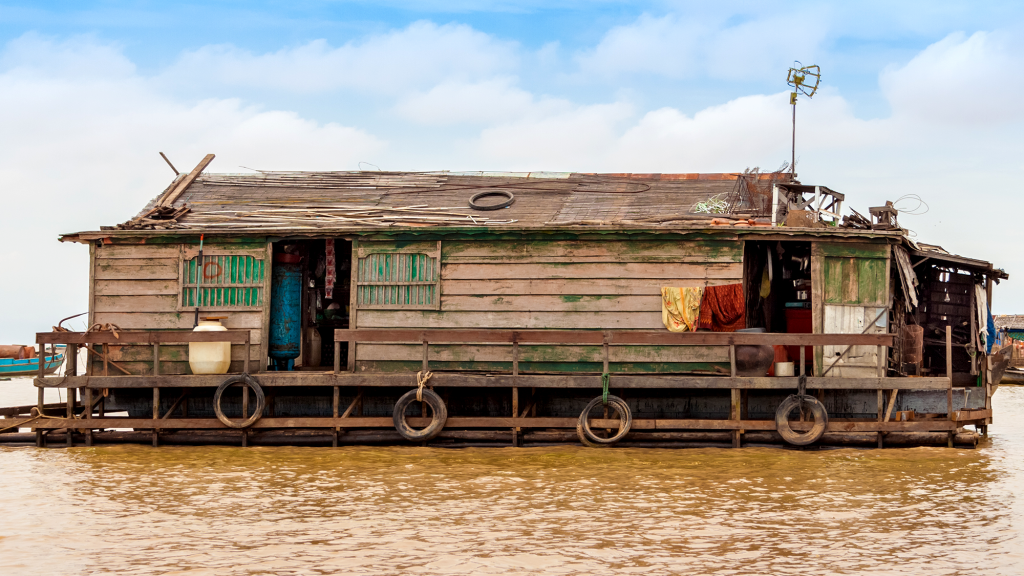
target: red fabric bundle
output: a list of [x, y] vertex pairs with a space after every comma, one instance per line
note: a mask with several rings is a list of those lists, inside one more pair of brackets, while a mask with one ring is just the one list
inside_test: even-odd
[[705, 289], [701, 303], [698, 327], [718, 332], [733, 332], [739, 329], [745, 328], [745, 308], [742, 284], [731, 284], [722, 286], [710, 286]]

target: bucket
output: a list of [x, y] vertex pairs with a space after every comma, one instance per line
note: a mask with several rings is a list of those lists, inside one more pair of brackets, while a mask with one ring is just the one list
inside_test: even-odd
[[795, 375], [795, 368], [793, 362], [776, 362], [774, 366], [775, 368], [775, 375], [779, 377], [791, 377]]

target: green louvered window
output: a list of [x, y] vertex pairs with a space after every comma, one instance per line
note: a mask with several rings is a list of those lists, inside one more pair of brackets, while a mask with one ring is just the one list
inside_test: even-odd
[[248, 255], [231, 255], [207, 254], [202, 258], [201, 271], [199, 258], [187, 259], [183, 261], [183, 278], [181, 294], [181, 307], [185, 309], [194, 308], [198, 305], [200, 309], [215, 310], [249, 309], [261, 307], [263, 303], [264, 269], [264, 261]]
[[359, 259], [357, 277], [357, 304], [360, 309], [437, 309], [439, 302], [439, 277], [438, 259], [429, 255], [420, 253], [373, 253]]

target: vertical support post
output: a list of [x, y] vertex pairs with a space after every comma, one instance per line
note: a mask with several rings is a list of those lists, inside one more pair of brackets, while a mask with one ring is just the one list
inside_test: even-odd
[[[67, 419], [72, 420], [74, 417], [75, 401], [77, 389], [68, 387], [67, 390], [67, 399], [66, 403], [67, 407]], [[73, 435], [74, 429], [69, 426], [66, 430], [66, 444], [69, 448], [73, 446]]]
[[[422, 362], [422, 370], [425, 375], [429, 370], [429, 361], [428, 357], [429, 353], [429, 345], [425, 335], [423, 335], [422, 342], [423, 340], [422, 349], [423, 347]], [[426, 402], [421, 402], [422, 417], [427, 417], [427, 406]]]
[[972, 287], [969, 291], [969, 299], [970, 341], [975, 349], [975, 354], [971, 359], [971, 366], [970, 375], [978, 375], [978, 360], [985, 357], [984, 350], [981, 349], [976, 322], [977, 315], [976, 308], [975, 291]]
[[[514, 332], [512, 338], [512, 373], [513, 377], [518, 377], [519, 373], [519, 351], [518, 334]], [[518, 418], [519, 396], [517, 386], [512, 386], [512, 418]], [[518, 447], [519, 443], [519, 437], [520, 427], [512, 427], [512, 433], [513, 437], [512, 442], [513, 447]]]
[[[45, 389], [42, 387], [37, 385], [37, 409], [39, 414], [44, 414], [44, 399]], [[44, 442], [43, 433], [42, 429], [36, 428], [36, 443], [37, 447], [44, 447]]]
[[[952, 387], [953, 381], [952, 352], [952, 330], [950, 325], [946, 325], [946, 371], [948, 380], [947, 395], [947, 405], [948, 417], [950, 421], [954, 421], [955, 417], [953, 410], [953, 391]], [[953, 448], [955, 430], [951, 430], [948, 434], [947, 445], [949, 448]]]
[[518, 340], [516, 335], [513, 336], [512, 351], [512, 376], [518, 376], [519, 372], [519, 345]]
[[248, 374], [250, 371], [251, 341], [251, 331], [247, 329], [244, 347], [243, 373]]
[[109, 358], [108, 351], [109, 353], [109, 344], [102, 344], [103, 348], [103, 373], [104, 377], [109, 376], [108, 370]]
[[153, 375], [157, 376], [160, 375], [160, 363], [159, 359], [160, 349], [160, 343], [153, 343]]
[[77, 361], [78, 357], [78, 344], [68, 344], [65, 350], [67, 365], [66, 363], [65, 376], [77, 377], [78, 365]]
[[158, 437], [158, 429], [155, 427], [160, 417], [160, 391], [159, 387], [153, 387], [153, 398], [152, 415], [154, 422], [154, 427], [152, 431], [152, 446], [157, 447], [159, 442]]
[[[333, 386], [332, 414], [333, 418], [337, 419], [339, 416], [340, 392], [339, 386]], [[338, 445], [340, 426], [335, 426], [333, 431], [332, 440], [332, 447], [336, 448]], [[336, 354], [340, 347], [340, 343], [336, 342], [335, 343]], [[336, 355], [335, 365], [338, 366], [339, 361]]]
[[603, 354], [603, 373], [609, 373], [610, 357], [609, 335], [606, 331], [603, 338], [602, 352]]
[[[731, 388], [730, 419], [738, 421], [740, 412], [740, 390], [737, 388]], [[731, 378], [736, 378], [737, 374], [735, 344], [729, 345], [730, 369]], [[732, 444], [734, 448], [739, 448], [741, 444], [741, 438], [740, 440], [741, 431], [737, 429], [732, 431]]]
[[[519, 399], [518, 387], [512, 387], [512, 418], [514, 419], [518, 417]], [[518, 439], [520, 427], [512, 427], [512, 446], [517, 447], [519, 443]]]
[[805, 365], [806, 361], [805, 356], [806, 351], [804, 346], [800, 346], [799, 349], [800, 356], [799, 360], [800, 366], [799, 375], [802, 376], [806, 374]]
[[[731, 405], [730, 416], [731, 420], [738, 422], [741, 420], [741, 390], [738, 388], [733, 388], [730, 390], [731, 394]], [[733, 448], [740, 448], [741, 446], [742, 429], [736, 429], [732, 431], [732, 442]]]
[[[885, 347], [881, 345], [877, 347], [877, 377], [884, 378], [886, 370]], [[885, 410], [885, 401], [884, 390], [880, 388], [877, 391], [878, 413], [878, 422], [883, 422]], [[878, 430], [877, 435], [877, 442], [878, 448], [884, 448], [884, 432]]]
[[341, 342], [336, 340], [335, 339], [334, 346], [334, 373], [336, 374], [340, 373], [341, 369], [340, 353], [341, 351]]
[[[84, 419], [91, 420], [93, 408], [93, 392], [91, 388], [84, 388]], [[92, 429], [93, 428], [89, 427], [85, 429], [85, 438], [86, 446], [93, 446]]]
[[[242, 386], [242, 419], [244, 420], [248, 418], [249, 404], [249, 386]], [[247, 443], [249, 434], [249, 429], [242, 429], [242, 447], [247, 447]]]
[[39, 343], [39, 351], [37, 361], [38, 366], [37, 375], [38, 378], [41, 379], [45, 378], [45, 362], [46, 356], [45, 347], [45, 343]]

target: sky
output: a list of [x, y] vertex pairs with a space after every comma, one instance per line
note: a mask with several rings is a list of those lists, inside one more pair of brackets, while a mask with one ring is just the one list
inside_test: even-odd
[[63, 317], [87, 310], [88, 248], [56, 242], [59, 234], [124, 222], [167, 186], [174, 175], [157, 153], [164, 151], [179, 170], [190, 170], [207, 152], [217, 155], [210, 172], [246, 172], [252, 169], [309, 170], [472, 170], [626, 172], [735, 172], [754, 167], [773, 170], [789, 160], [791, 117], [785, 73], [794, 62], [821, 65], [822, 85], [815, 97], [798, 104], [797, 171], [802, 182], [839, 190], [859, 213], [890, 200], [909, 213], [899, 218], [918, 240], [997, 264], [1012, 276], [995, 289], [994, 313], [1024, 313], [1024, 257], [1013, 245], [1020, 222], [1024, 119], [1024, 4], [1008, 2], [642, 2], [547, 0], [473, 2], [466, 0], [148, 2], [72, 1], [0, 2], [0, 264], [3, 270], [0, 343], [28, 343]]

